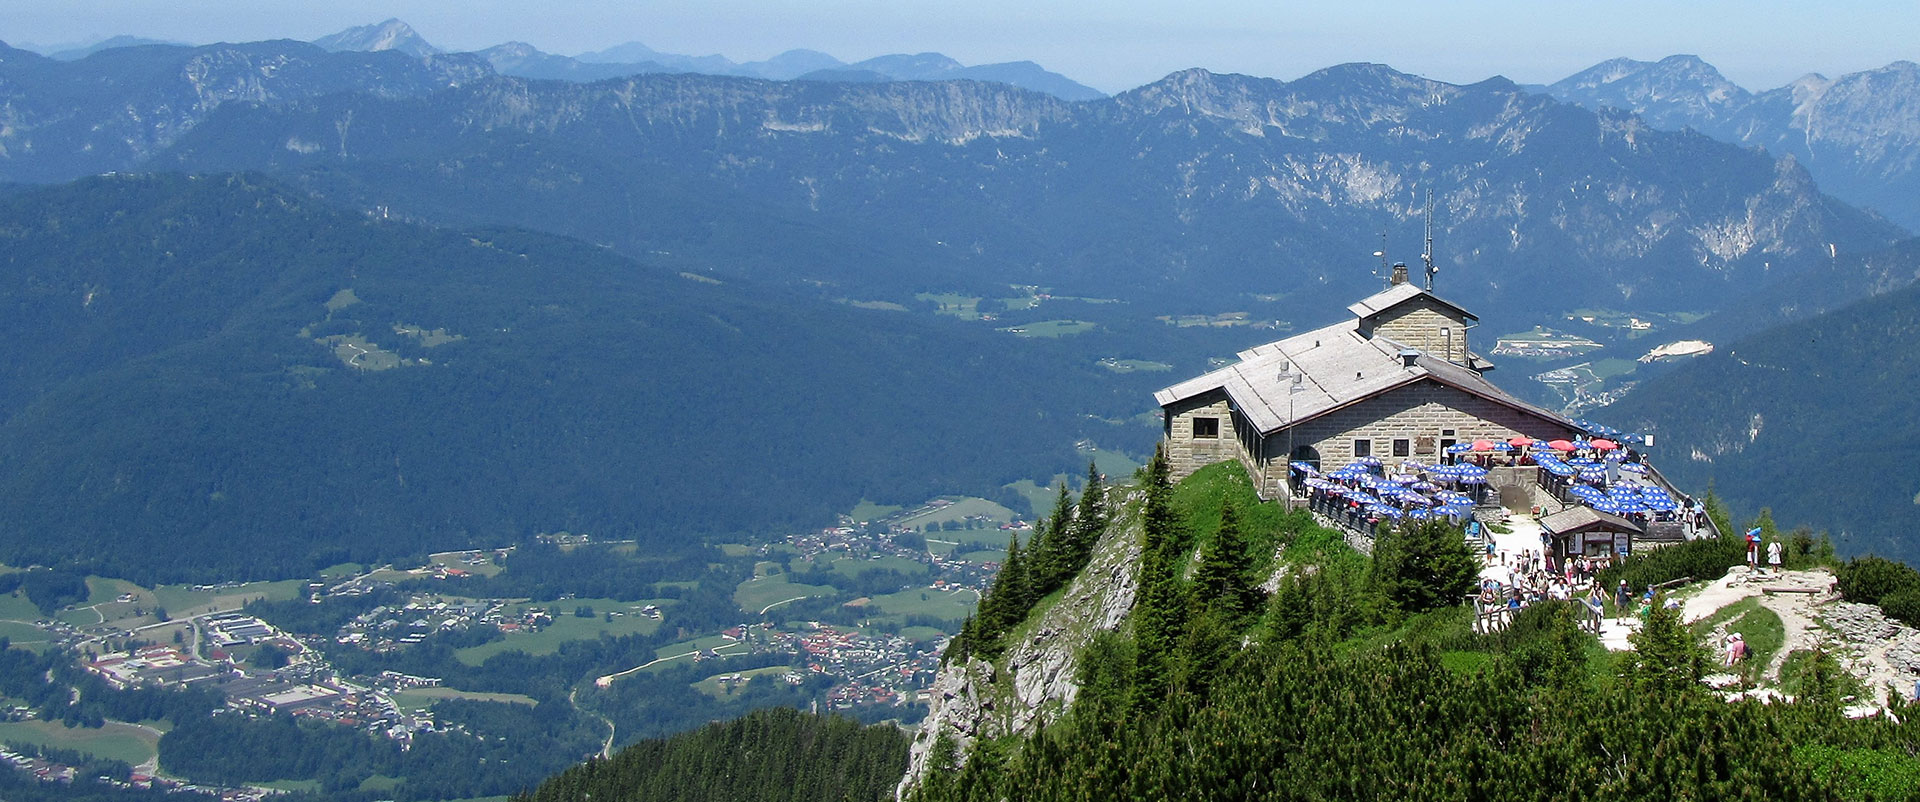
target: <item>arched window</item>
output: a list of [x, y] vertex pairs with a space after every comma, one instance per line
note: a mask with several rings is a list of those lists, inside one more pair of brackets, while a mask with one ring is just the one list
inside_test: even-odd
[[1317, 469], [1321, 467], [1321, 456], [1316, 449], [1308, 445], [1300, 445], [1295, 448], [1290, 456], [1290, 461], [1304, 462], [1309, 464]]

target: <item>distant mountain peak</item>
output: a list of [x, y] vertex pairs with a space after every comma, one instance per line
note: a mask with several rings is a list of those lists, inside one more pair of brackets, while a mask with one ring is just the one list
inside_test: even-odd
[[964, 69], [964, 65], [946, 55], [934, 52], [925, 52], [914, 54], [893, 54], [876, 57], [849, 65], [852, 70], [869, 70], [908, 80], [927, 80]]
[[659, 60], [663, 54], [638, 41], [630, 41], [600, 50], [577, 54], [574, 58], [579, 61], [593, 63], [629, 63]]
[[417, 58], [438, 54], [443, 51], [424, 40], [406, 22], [393, 18], [377, 24], [353, 27], [332, 35], [313, 40], [313, 44], [329, 51], [348, 51], [375, 52], [391, 50], [402, 52]]

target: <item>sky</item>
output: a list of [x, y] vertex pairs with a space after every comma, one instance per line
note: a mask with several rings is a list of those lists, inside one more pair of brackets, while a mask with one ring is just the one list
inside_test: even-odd
[[90, 42], [118, 34], [199, 43], [287, 38], [306, 40], [396, 16], [443, 50], [470, 50], [520, 40], [548, 52], [573, 55], [635, 40], [662, 52], [759, 60], [792, 48], [818, 49], [850, 62], [888, 53], [938, 51], [969, 65], [1026, 59], [1106, 92], [1123, 91], [1190, 67], [1290, 80], [1331, 65], [1366, 60], [1441, 81], [1469, 83], [1500, 75], [1522, 83], [1549, 83], [1615, 56], [1652, 60], [1679, 53], [1698, 55], [1750, 91], [1776, 88], [1810, 72], [1834, 76], [1920, 58], [1920, 7], [1911, 0], [1720, 0], [1580, 2], [1483, 0], [1293, 2], [1289, 0], [1079, 0], [972, 0], [963, 3], [866, 0], [139, 0], [0, 0], [0, 40], [44, 46]]

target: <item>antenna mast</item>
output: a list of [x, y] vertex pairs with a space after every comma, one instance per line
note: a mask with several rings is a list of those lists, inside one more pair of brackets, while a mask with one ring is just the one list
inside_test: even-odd
[[1438, 270], [1433, 261], [1433, 203], [1431, 190], [1429, 187], [1426, 191], [1425, 216], [1425, 250], [1422, 256], [1426, 274], [1425, 289], [1430, 292], [1433, 290], [1434, 278]]
[[1387, 249], [1388, 231], [1382, 230], [1379, 234], [1382, 243], [1379, 249], [1372, 254], [1380, 259], [1380, 270], [1376, 273], [1376, 277], [1382, 280], [1387, 280], [1386, 276], [1390, 275], [1391, 269], [1387, 257]]

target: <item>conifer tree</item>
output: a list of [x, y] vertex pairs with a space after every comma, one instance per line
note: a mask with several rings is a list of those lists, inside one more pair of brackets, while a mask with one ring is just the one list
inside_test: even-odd
[[1177, 514], [1173, 507], [1170, 471], [1162, 445], [1148, 465], [1143, 516], [1144, 540], [1135, 615], [1137, 645], [1132, 708], [1140, 715], [1157, 709], [1169, 686], [1169, 659], [1185, 628], [1183, 592], [1175, 569], [1179, 540]]
[[1218, 609], [1226, 621], [1236, 621], [1258, 608], [1259, 590], [1253, 581], [1251, 560], [1237, 505], [1230, 497], [1223, 500], [1219, 530], [1202, 555], [1195, 577], [1196, 592], [1203, 608]]
[[1017, 536], [1010, 536], [1005, 558], [989, 589], [980, 601], [975, 631], [968, 644], [971, 651], [991, 656], [1001, 654], [1004, 635], [1024, 620], [1035, 599]]
[[1108, 522], [1106, 491], [1096, 466], [1090, 461], [1087, 478], [1069, 529], [1071, 536], [1066, 539], [1062, 549], [1061, 582], [1068, 581], [1083, 568], [1090, 559], [1092, 552]]
[[1029, 573], [1038, 596], [1043, 596], [1067, 582], [1075, 569], [1071, 565], [1073, 506], [1065, 480], [1058, 484], [1053, 510], [1040, 526], [1046, 533], [1044, 546], [1032, 546], [1030, 552]]
[[1699, 679], [1705, 673], [1706, 655], [1694, 640], [1692, 634], [1680, 621], [1679, 610], [1665, 608], [1661, 598], [1656, 597], [1650, 607], [1644, 627], [1628, 637], [1635, 647], [1632, 659], [1632, 677], [1636, 687], [1662, 697], [1670, 697], [1700, 689]]

